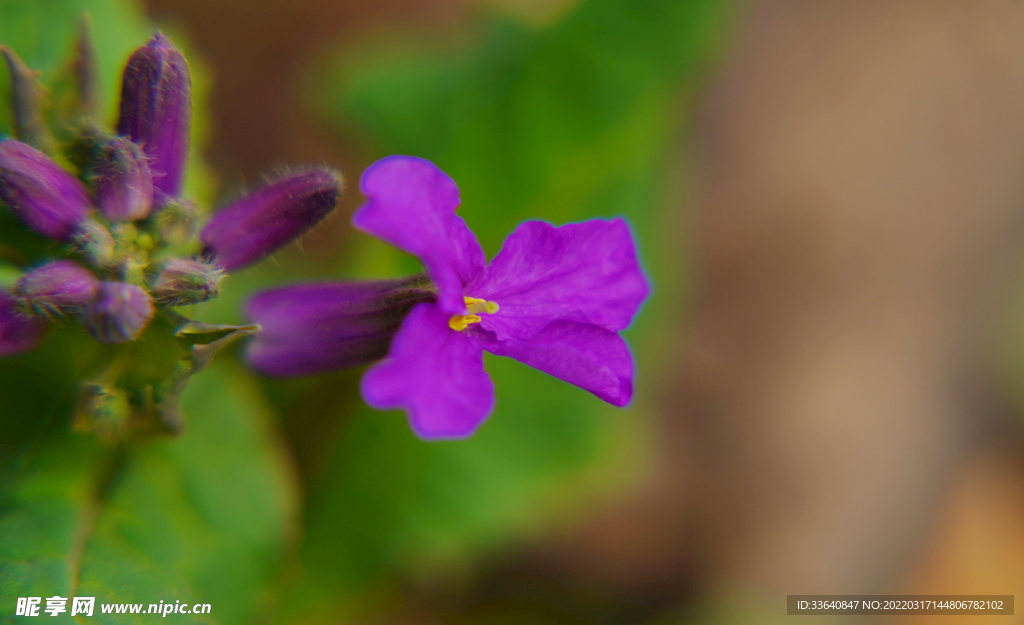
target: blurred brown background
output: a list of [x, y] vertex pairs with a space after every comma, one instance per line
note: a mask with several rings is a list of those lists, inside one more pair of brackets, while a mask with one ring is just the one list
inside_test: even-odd
[[[693, 600], [710, 620], [763, 622], [777, 617], [788, 593], [1024, 593], [1024, 463], [1016, 360], [1015, 328], [1023, 327], [1021, 300], [1024, 211], [1024, 3], [1010, 0], [847, 1], [769, 0], [739, 4], [729, 42], [699, 95], [679, 169], [696, 180], [692, 195], [678, 205], [692, 220], [690, 256], [678, 260], [696, 267], [691, 308], [677, 312], [676, 356], [663, 397], [663, 434], [655, 476], [645, 489], [594, 514], [586, 523], [542, 544], [526, 546], [469, 589], [450, 584], [409, 590], [407, 603], [377, 622], [446, 622], [445, 613], [484, 610], [489, 601], [542, 601], [551, 592], [601, 601], [631, 614]], [[354, 180], [365, 163], [358, 136], [333, 134], [304, 107], [318, 52], [376, 32], [415, 29], [443, 39], [473, 28], [482, 4], [468, 0], [291, 0], [149, 0], [149, 9], [160, 22], [185, 33], [213, 72], [210, 159], [228, 185], [254, 180], [280, 163], [329, 162]], [[554, 3], [508, 3], [501, 8], [535, 20], [557, 19]], [[348, 222], [339, 218], [306, 245], [330, 256]], [[1018, 618], [981, 617], [983, 621], [1024, 622]], [[358, 194], [348, 193], [347, 209], [358, 205]], [[899, 622], [944, 622], [935, 616]]]

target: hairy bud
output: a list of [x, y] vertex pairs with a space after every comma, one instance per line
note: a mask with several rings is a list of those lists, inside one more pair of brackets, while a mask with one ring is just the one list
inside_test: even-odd
[[159, 203], [180, 196], [188, 152], [192, 105], [191, 92], [191, 78], [188, 65], [182, 54], [159, 32], [150, 42], [133, 53], [124, 72], [118, 133], [129, 138], [135, 143], [141, 146], [150, 159], [156, 198]]
[[155, 308], [150, 295], [138, 286], [119, 282], [104, 282], [99, 285], [95, 299], [86, 306], [83, 315], [83, 325], [94, 338], [103, 343], [120, 343], [134, 340], [139, 337], [155, 314]]
[[22, 309], [36, 315], [48, 318], [66, 317], [80, 313], [85, 306], [95, 298], [100, 281], [87, 269], [70, 260], [60, 260], [36, 268], [23, 275], [15, 287], [14, 294]]
[[219, 295], [220, 284], [224, 276], [224, 271], [217, 266], [201, 260], [183, 259], [169, 259], [152, 283], [152, 294], [158, 305], [179, 306], [201, 303]]
[[148, 216], [152, 207], [154, 190], [153, 177], [146, 156], [138, 146], [126, 138], [118, 137], [108, 142], [102, 149], [92, 172], [93, 181], [99, 207], [107, 218], [114, 222], [140, 220]]
[[79, 227], [72, 240], [73, 244], [84, 257], [93, 265], [99, 267], [106, 267], [113, 264], [116, 247], [116, 242], [108, 229], [100, 223], [90, 220], [86, 220]]
[[64, 241], [70, 241], [88, 217], [91, 204], [85, 185], [42, 152], [26, 144], [13, 139], [0, 141], [0, 197], [21, 220], [34, 230], [49, 238]]
[[325, 170], [311, 170], [287, 177], [258, 189], [217, 213], [200, 235], [205, 246], [204, 255], [214, 257], [221, 266], [230, 271], [246, 266], [268, 255], [299, 236], [317, 223], [336, 207], [342, 190], [341, 177], [334, 172]]

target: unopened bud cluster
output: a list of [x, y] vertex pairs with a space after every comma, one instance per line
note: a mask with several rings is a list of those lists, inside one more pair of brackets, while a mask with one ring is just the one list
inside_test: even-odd
[[[10, 49], [0, 47], [12, 74], [15, 138], [0, 139], [0, 211], [10, 210], [26, 228], [54, 242], [27, 264], [25, 272], [10, 291], [0, 290], [0, 358], [32, 349], [43, 340], [48, 326], [56, 323], [79, 322], [96, 341], [114, 345], [135, 341], [148, 331], [170, 331], [180, 338], [189, 333], [214, 337], [208, 345], [186, 340], [191, 355], [175, 368], [175, 375], [149, 389], [117, 389], [118, 371], [104, 371], [102, 381], [82, 380], [92, 400], [125, 391], [134, 412], [173, 412], [170, 389], [183, 389], [182, 380], [200, 369], [230, 334], [252, 334], [253, 327], [208, 326], [185, 318], [173, 308], [201, 303], [217, 296], [226, 272], [242, 268], [265, 257], [312, 227], [336, 206], [341, 192], [341, 176], [328, 169], [309, 169], [285, 176], [237, 200], [204, 225], [203, 213], [182, 191], [188, 153], [192, 103], [190, 72], [185, 58], [161, 33], [130, 57], [123, 78], [119, 120], [115, 134], [104, 130], [92, 119], [94, 86], [81, 80], [79, 109], [56, 130], [43, 125], [35, 76]], [[80, 68], [92, 54], [75, 60]], [[156, 316], [163, 316], [167, 323], [153, 324]], [[91, 47], [84, 38], [77, 50]], [[133, 366], [115, 358], [118, 367]], [[81, 74], [94, 77], [94, 67]], [[72, 170], [60, 163], [74, 163]]]
[[29, 269], [16, 284], [14, 296], [24, 314], [40, 316], [49, 321], [78, 318], [94, 338], [107, 344], [137, 340], [155, 315], [157, 303], [173, 306], [198, 303], [217, 295], [223, 272], [211, 262], [174, 257], [157, 221], [149, 219], [154, 209], [153, 174], [143, 150], [128, 137], [110, 137], [102, 142], [87, 163], [81, 179], [59, 166], [53, 159], [38, 149], [14, 139], [0, 141], [0, 198], [31, 230], [65, 244], [55, 254], [66, 257]]

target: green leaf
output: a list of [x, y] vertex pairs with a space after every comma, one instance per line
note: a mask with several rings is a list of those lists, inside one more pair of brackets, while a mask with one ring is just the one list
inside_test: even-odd
[[194, 379], [182, 402], [191, 424], [181, 439], [163, 439], [132, 447], [110, 447], [90, 437], [66, 434], [39, 441], [5, 472], [0, 494], [0, 610], [12, 615], [17, 596], [96, 596], [96, 623], [140, 623], [152, 621], [153, 615], [101, 615], [100, 603], [153, 603], [210, 603], [210, 615], [174, 615], [179, 623], [252, 623], [266, 607], [267, 593], [286, 548], [294, 507], [294, 494], [285, 462], [268, 428], [268, 414], [247, 382], [225, 365], [215, 365]]
[[560, 381], [506, 359], [488, 357], [486, 366], [498, 383], [499, 409], [471, 440], [429, 443], [416, 439], [402, 413], [382, 413], [358, 406], [321, 476], [311, 485], [302, 558], [306, 576], [292, 598], [290, 616], [300, 623], [311, 614], [327, 619], [342, 604], [394, 573], [416, 576], [469, 568], [477, 555], [515, 537], [531, 536], [553, 516], [572, 512], [590, 497], [630, 476], [610, 474], [622, 464], [609, 461], [609, 449], [635, 437], [626, 421], [631, 416], [603, 405], [579, 389], [566, 389]]

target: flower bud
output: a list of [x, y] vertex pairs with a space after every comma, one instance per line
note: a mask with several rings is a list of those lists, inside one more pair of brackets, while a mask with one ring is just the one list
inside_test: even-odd
[[105, 216], [113, 222], [141, 220], [148, 216], [152, 207], [154, 190], [152, 174], [146, 156], [138, 146], [126, 138], [120, 137], [112, 139], [101, 151], [92, 173], [98, 204]]
[[392, 281], [312, 284], [287, 287], [261, 293], [250, 301], [247, 312], [250, 319], [262, 327], [248, 348], [248, 360], [253, 367], [264, 374], [276, 376], [306, 375], [366, 364], [385, 357], [393, 338], [406, 314], [418, 303], [435, 301], [436, 294], [430, 281], [421, 275], [410, 279]]
[[45, 334], [46, 324], [44, 320], [26, 315], [21, 311], [15, 299], [6, 291], [0, 289], [0, 358], [31, 350], [38, 346]]
[[124, 71], [118, 133], [129, 138], [141, 147], [150, 158], [155, 197], [159, 203], [180, 196], [188, 152], [192, 102], [191, 97], [191, 78], [188, 65], [182, 54], [162, 34], [157, 33], [148, 44], [136, 50], [130, 58]]
[[155, 216], [154, 220], [156, 228], [162, 240], [173, 246], [181, 246], [193, 240], [200, 224], [200, 214], [198, 209], [192, 201], [177, 199], [165, 204]]
[[158, 305], [179, 306], [201, 303], [219, 295], [219, 287], [225, 273], [218, 266], [199, 260], [183, 259], [169, 259], [152, 283], [152, 294]]
[[60, 260], [36, 268], [23, 275], [16, 285], [14, 293], [22, 309], [43, 317], [50, 318], [69, 316], [81, 312], [85, 305], [94, 299], [100, 282], [90, 271], [72, 261]]
[[34, 230], [49, 238], [68, 242], [87, 218], [91, 205], [86, 187], [76, 178], [43, 153], [28, 145], [12, 139], [0, 141], [0, 197], [22, 221]]
[[100, 223], [90, 220], [86, 220], [79, 227], [72, 240], [73, 244], [84, 257], [93, 265], [97, 267], [107, 267], [113, 263], [116, 247], [116, 242], [108, 229]]
[[95, 299], [86, 306], [83, 315], [83, 324], [89, 333], [97, 340], [106, 343], [120, 343], [134, 340], [139, 337], [155, 314], [154, 304], [149, 294], [137, 286], [119, 282], [104, 282], [99, 285]]
[[283, 179], [265, 186], [237, 201], [217, 214], [203, 230], [201, 239], [205, 245], [204, 255], [214, 257], [221, 266], [230, 271], [243, 267], [260, 259], [288, 243], [323, 219], [336, 206], [342, 190], [341, 177], [334, 172], [325, 170], [309, 170]]

